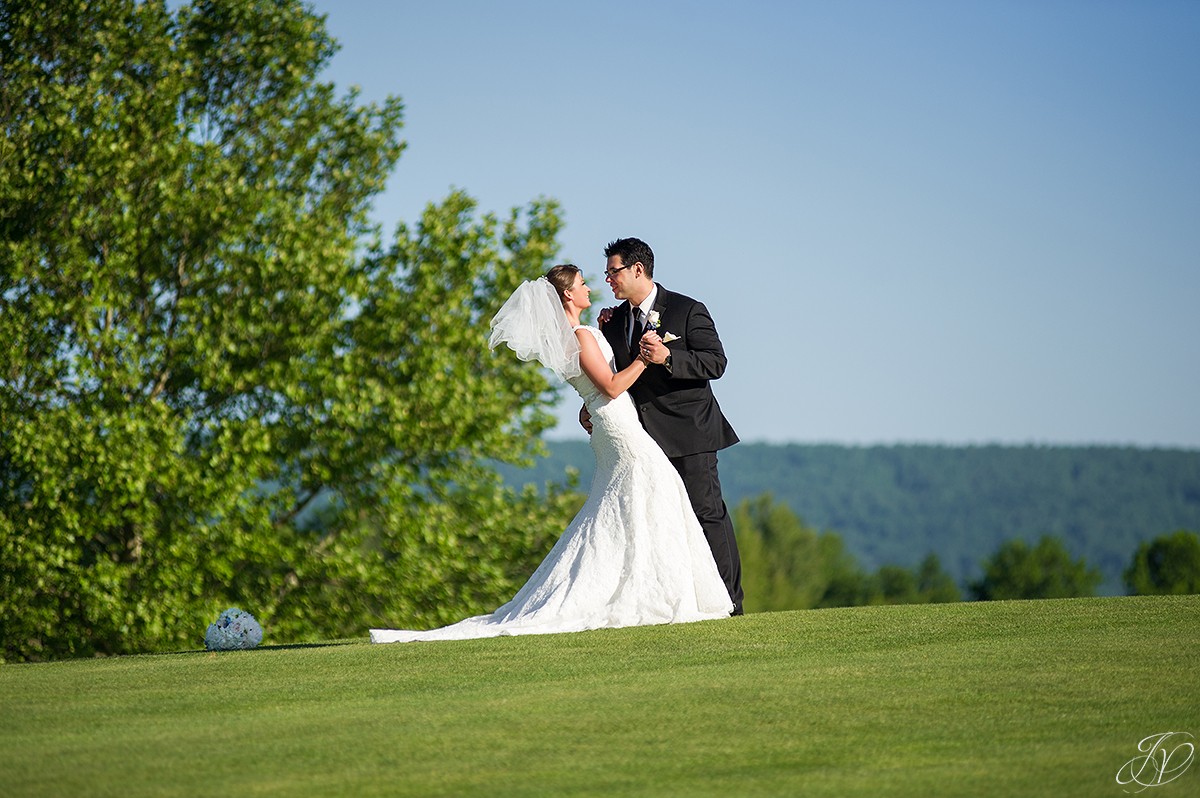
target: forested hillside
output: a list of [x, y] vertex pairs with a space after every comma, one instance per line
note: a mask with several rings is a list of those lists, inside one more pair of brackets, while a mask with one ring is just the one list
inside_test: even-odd
[[[873, 569], [888, 563], [914, 567], [931, 551], [960, 583], [979, 574], [979, 564], [1005, 540], [1018, 537], [1032, 542], [1044, 534], [1060, 537], [1071, 553], [1103, 571], [1102, 594], [1124, 593], [1121, 577], [1139, 543], [1178, 529], [1200, 530], [1200, 451], [1099, 447], [990, 446], [954, 447], [919, 445], [852, 447], [833, 445], [777, 445], [742, 443], [720, 454], [721, 477], [729, 506], [767, 492], [813, 526], [838, 533], [863, 566]], [[592, 472], [592, 455], [587, 441], [549, 442], [550, 454], [528, 470], [503, 469], [511, 483], [561, 481], [568, 466], [579, 469], [580, 489], [587, 490]]]

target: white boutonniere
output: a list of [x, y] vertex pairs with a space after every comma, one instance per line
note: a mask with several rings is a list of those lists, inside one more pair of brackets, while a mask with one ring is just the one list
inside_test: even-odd
[[[661, 320], [660, 313], [656, 310], [651, 310], [647, 315], [647, 324], [648, 328], [658, 332], [661, 325]], [[664, 344], [678, 339], [680, 337], [668, 331], [660, 335]]]

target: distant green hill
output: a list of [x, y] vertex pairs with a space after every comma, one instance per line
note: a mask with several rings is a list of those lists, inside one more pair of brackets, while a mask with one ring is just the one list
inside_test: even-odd
[[[1061, 538], [1075, 557], [1081, 556], [1104, 573], [1103, 594], [1124, 594], [1121, 576], [1139, 543], [1180, 528], [1200, 532], [1200, 451], [1108, 447], [1002, 446], [957, 447], [918, 445], [855, 447], [832, 445], [776, 445], [743, 443], [719, 454], [723, 487], [729, 505], [768, 492], [812, 526], [837, 532], [865, 568], [874, 569], [887, 563], [913, 567], [929, 552], [937, 553], [945, 569], [961, 582], [979, 575], [979, 564], [1005, 540], [1017, 537], [1032, 541], [1046, 533]], [[588, 489], [594, 464], [587, 441], [549, 441], [550, 454], [530, 469], [500, 468], [509, 483], [561, 481], [568, 466], [580, 470], [580, 490]]]

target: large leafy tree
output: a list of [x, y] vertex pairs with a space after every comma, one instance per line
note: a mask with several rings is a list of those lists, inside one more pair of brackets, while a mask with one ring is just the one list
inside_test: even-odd
[[163, 1], [0, 1], [0, 592], [0, 658], [36, 658], [194, 646], [218, 609], [237, 603], [260, 617], [274, 642], [363, 633], [368, 624], [432, 624], [487, 606], [503, 595], [547, 546], [576, 498], [565, 492], [513, 494], [488, 468], [489, 461], [528, 458], [548, 424], [553, 391], [541, 372], [485, 348], [487, 321], [517, 283], [544, 270], [556, 252], [560, 215], [553, 201], [536, 201], [503, 221], [478, 213], [469, 196], [455, 192], [384, 243], [368, 219], [369, 204], [400, 154], [401, 103], [363, 104], [317, 78], [336, 48], [320, 19], [295, 0], [203, 0], [171, 9]]
[[1133, 594], [1146, 595], [1175, 595], [1200, 593], [1200, 535], [1186, 530], [1179, 530], [1172, 534], [1160, 536], [1139, 546], [1124, 576], [1126, 586]]

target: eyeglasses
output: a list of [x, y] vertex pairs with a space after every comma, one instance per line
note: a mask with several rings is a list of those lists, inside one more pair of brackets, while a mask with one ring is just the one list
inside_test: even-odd
[[613, 277], [618, 273], [624, 270], [632, 268], [637, 262], [633, 264], [625, 265], [621, 267], [612, 269], [607, 269], [603, 272], [606, 279], [609, 279]]

